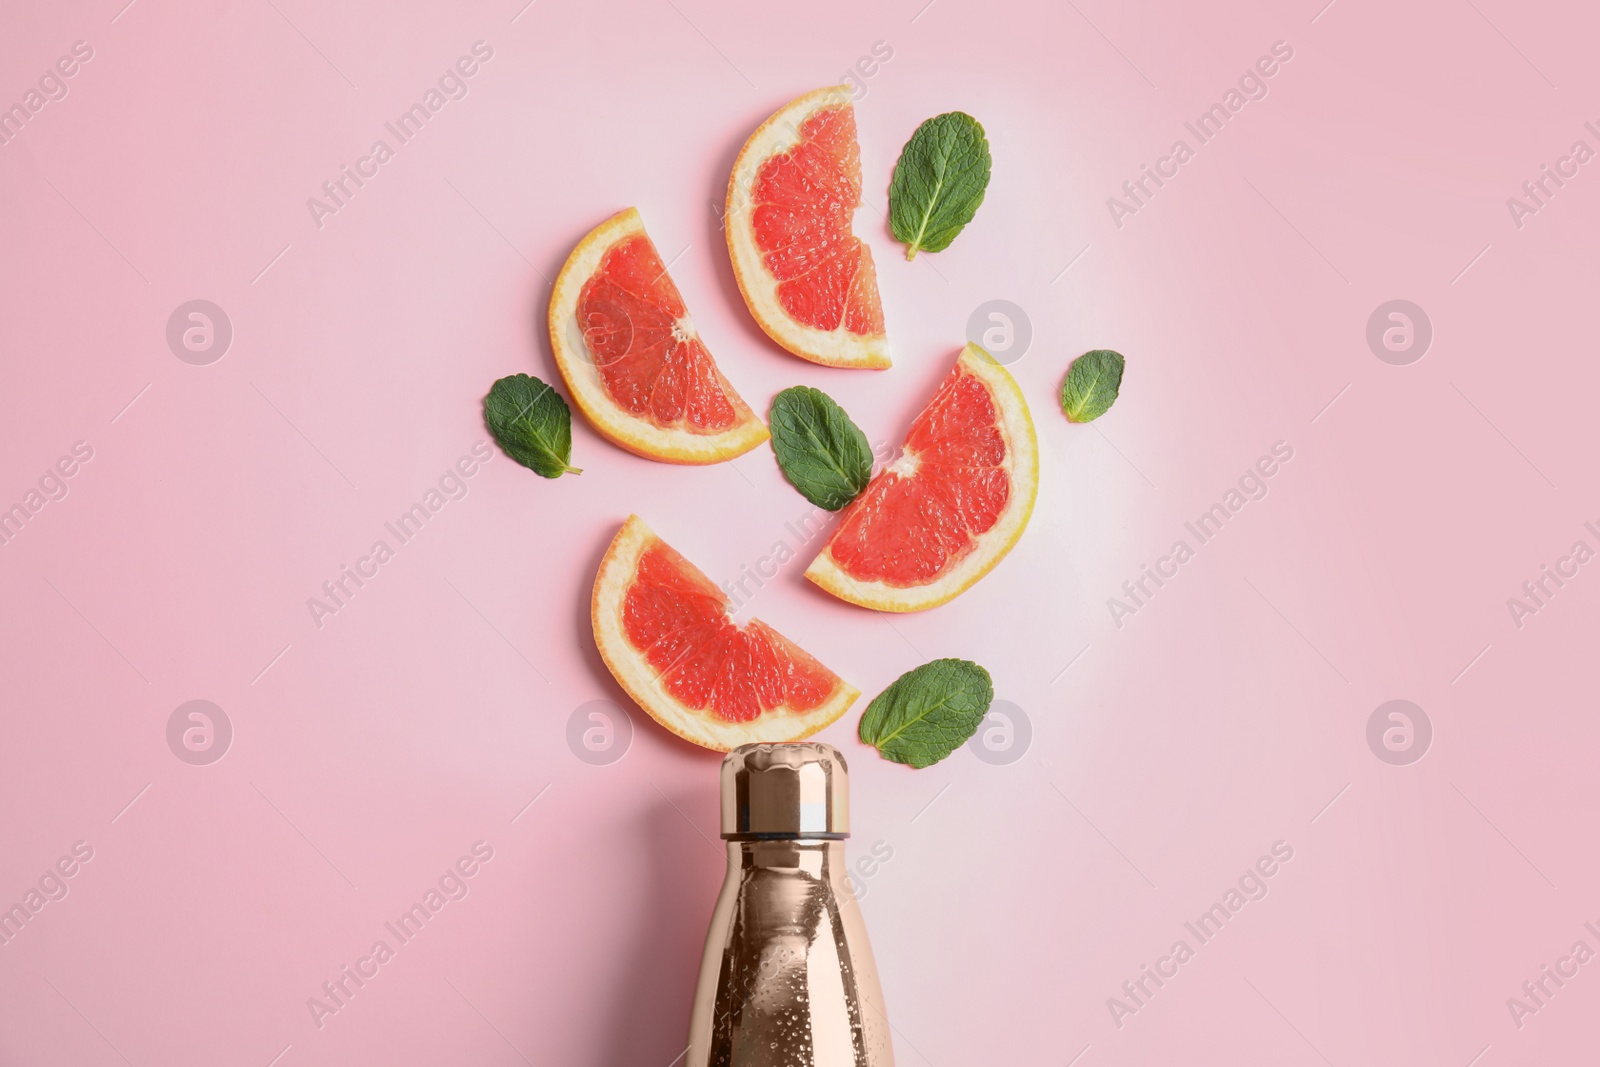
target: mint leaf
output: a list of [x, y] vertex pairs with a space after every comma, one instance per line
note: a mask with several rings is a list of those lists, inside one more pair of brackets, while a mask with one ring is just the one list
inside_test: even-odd
[[546, 478], [556, 478], [565, 473], [580, 474], [580, 470], [569, 466], [571, 450], [571, 412], [564, 399], [540, 379], [524, 374], [516, 374], [497, 380], [484, 400], [485, 421], [491, 433], [503, 451], [514, 460]]
[[777, 462], [785, 477], [808, 501], [833, 512], [852, 502], [871, 479], [872, 455], [866, 437], [837, 403], [816, 388], [797, 386], [783, 390], [774, 398], [769, 413], [769, 432]]
[[1124, 356], [1112, 350], [1092, 350], [1074, 360], [1064, 378], [1061, 390], [1061, 406], [1069, 421], [1077, 423], [1087, 423], [1104, 414], [1118, 397], [1125, 364]]
[[861, 741], [876, 747], [884, 758], [920, 769], [941, 761], [974, 734], [986, 715], [994, 696], [989, 672], [975, 663], [958, 659], [938, 659], [907, 672], [874, 699], [863, 714], [858, 731]]
[[923, 122], [905, 145], [894, 170], [889, 191], [890, 223], [894, 237], [907, 245], [906, 259], [913, 259], [918, 251], [936, 252], [945, 249], [970, 220], [983, 200], [991, 170], [991, 156], [983, 128], [973, 117], [961, 112], [949, 112]]

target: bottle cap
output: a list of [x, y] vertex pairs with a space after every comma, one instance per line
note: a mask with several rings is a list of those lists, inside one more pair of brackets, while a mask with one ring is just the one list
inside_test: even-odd
[[848, 836], [848, 770], [843, 754], [828, 744], [810, 742], [747, 744], [731, 751], [723, 761], [721, 773], [721, 831], [723, 838], [766, 837], [807, 837], [840, 838]]

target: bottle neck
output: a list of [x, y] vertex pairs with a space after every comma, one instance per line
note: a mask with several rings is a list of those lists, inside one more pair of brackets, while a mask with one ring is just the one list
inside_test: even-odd
[[725, 842], [730, 867], [802, 871], [819, 879], [835, 870], [844, 870], [844, 839], [807, 837], [729, 840]]

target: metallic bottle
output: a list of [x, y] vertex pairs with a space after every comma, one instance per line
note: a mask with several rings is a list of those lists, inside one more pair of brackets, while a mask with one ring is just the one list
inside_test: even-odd
[[893, 1067], [889, 1026], [868, 939], [856, 900], [847, 885], [844, 849], [849, 827], [847, 765], [838, 750], [820, 742], [745, 745], [728, 754], [721, 769], [721, 835], [726, 841], [728, 867], [709, 930], [694, 1003], [685, 1067]]

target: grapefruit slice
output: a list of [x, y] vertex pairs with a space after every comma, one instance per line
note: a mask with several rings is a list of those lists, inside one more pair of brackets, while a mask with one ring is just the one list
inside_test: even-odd
[[730, 617], [730, 600], [695, 566], [659, 538], [636, 516], [627, 518], [601, 562], [590, 603], [594, 635], [604, 661], [622, 687], [656, 721], [680, 737], [710, 749], [724, 752], [745, 743], [794, 741], [808, 736], [837, 720], [860, 694], [803, 650], [757, 619], [738, 626]]
[[877, 610], [903, 612], [923, 610], [950, 601], [991, 570], [1020, 538], [1031, 514], [1037, 492], [1038, 454], [1034, 428], [1022, 393], [1011, 375], [981, 348], [970, 343], [912, 426], [898, 459], [880, 471], [844, 513], [830, 540], [805, 572], [807, 578], [842, 599]]
[[595, 228], [573, 250], [555, 281], [548, 311], [549, 329], [556, 362], [577, 405], [601, 434], [625, 449], [649, 458], [684, 464], [716, 463], [743, 454], [768, 438], [764, 424], [726, 380], [697, 333], [681, 297], [635, 209], [628, 208]]
[[852, 233], [853, 212], [861, 205], [861, 175], [854, 113], [848, 87], [836, 86], [810, 92], [782, 108], [753, 133], [737, 158], [729, 183], [724, 226], [738, 285], [752, 314], [769, 337], [791, 353], [820, 364], [840, 367], [885, 368], [890, 365], [880, 299], [870, 249]]

